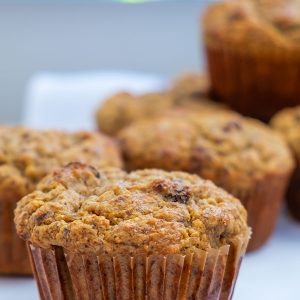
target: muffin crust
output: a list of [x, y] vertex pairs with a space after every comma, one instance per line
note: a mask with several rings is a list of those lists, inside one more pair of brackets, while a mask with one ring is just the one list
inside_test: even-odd
[[137, 120], [157, 115], [169, 109], [173, 106], [173, 100], [172, 95], [166, 92], [148, 93], [140, 96], [131, 94], [127, 92], [120, 92], [107, 99], [101, 107], [97, 110], [96, 117], [98, 126], [101, 131], [110, 135], [114, 135], [121, 129]]
[[163, 117], [152, 120], [141, 121], [121, 131], [119, 135], [127, 168], [130, 169], [151, 167], [169, 170], [182, 170], [198, 174], [204, 178], [212, 180], [218, 185], [230, 190], [235, 189], [243, 190], [262, 178], [279, 170], [285, 172], [290, 172], [294, 164], [289, 150], [281, 137], [259, 121], [242, 117], [235, 113], [220, 111], [201, 113], [187, 113], [184, 118]]
[[235, 0], [233, 1], [226, 1], [212, 5], [208, 10], [204, 18], [204, 26], [207, 33], [206, 38], [210, 46], [217, 44], [221, 41], [229, 43], [234, 47], [247, 43], [247, 51], [251, 50], [264, 50], [271, 49], [272, 52], [274, 46], [284, 49], [288, 49], [297, 48], [299, 52], [300, 40], [300, 0], [278, 0], [274, 1], [264, 0], [253, 0], [245, 1]]
[[206, 181], [195, 175], [191, 175], [181, 172], [169, 172], [153, 169], [136, 171], [131, 173], [126, 173], [117, 169], [104, 169], [99, 171], [93, 167], [78, 163], [73, 163], [49, 175], [38, 184], [37, 190], [23, 198], [18, 204], [15, 214], [15, 221], [18, 234], [24, 239], [40, 247], [49, 248], [54, 245], [77, 251], [81, 253], [107, 253], [111, 255], [144, 253], [151, 254], [156, 253], [165, 254], [180, 253], [184, 254], [197, 249], [204, 249], [217, 248], [239, 237], [244, 238], [250, 233], [246, 223], [246, 211], [238, 200], [209, 181]]
[[177, 77], [172, 83], [170, 89], [177, 101], [183, 101], [188, 98], [197, 98], [199, 99], [204, 98], [208, 98], [209, 94], [210, 85], [207, 76], [197, 73], [187, 73]]
[[62, 132], [51, 130], [39, 131], [21, 127], [14, 127], [0, 126], [0, 201], [17, 201], [22, 197], [33, 190], [39, 180], [54, 169], [73, 161], [87, 162], [92, 163], [98, 167], [110, 166], [121, 167], [122, 163], [118, 148], [114, 141], [103, 135], [96, 133], [81, 132], [73, 133]]
[[226, 109], [225, 105], [218, 104], [209, 99], [209, 83], [207, 77], [200, 74], [189, 73], [179, 77], [172, 82], [170, 88], [161, 92], [148, 93], [140, 95], [136, 95], [125, 92], [120, 92], [107, 99], [104, 103], [98, 110], [96, 114], [97, 123], [100, 130], [110, 135], [116, 135], [122, 129], [139, 120], [148, 119], [166, 114], [173, 110], [207, 110]]

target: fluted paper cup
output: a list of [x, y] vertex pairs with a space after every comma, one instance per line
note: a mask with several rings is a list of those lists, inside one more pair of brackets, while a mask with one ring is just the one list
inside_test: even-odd
[[101, 255], [83, 255], [70, 252], [60, 247], [54, 246], [50, 249], [43, 249], [28, 242], [28, 248], [41, 299], [53, 299], [104, 300], [117, 299], [126, 300], [135, 299], [153, 300], [214, 299], [219, 300], [231, 299], [233, 292], [241, 261], [245, 253], [249, 238], [242, 240], [237, 240], [230, 245], [223, 246], [219, 249], [212, 249], [208, 251], [201, 250], [185, 255], [176, 254], [166, 255], [145, 255], [141, 254], [134, 256], [121, 255], [117, 256]]
[[220, 41], [211, 43], [212, 38], [204, 29], [204, 33], [206, 44], [206, 51], [213, 96], [220, 100], [239, 112], [262, 120], [267, 121], [277, 112], [287, 106], [295, 106], [300, 104], [300, 90], [298, 82], [299, 78], [300, 57], [298, 49], [283, 49], [275, 47], [263, 50], [259, 49], [254, 50], [250, 47], [243, 46], [239, 48], [229, 43], [225, 43]]
[[290, 172], [287, 173], [277, 174], [267, 176], [261, 180], [256, 182], [252, 189], [244, 192], [233, 190], [229, 191], [239, 199], [247, 210], [248, 218], [248, 223], [252, 230], [252, 235], [247, 251], [253, 251], [263, 246], [269, 239], [274, 231], [277, 222], [284, 198], [285, 193], [287, 188], [290, 176]]
[[14, 211], [16, 202], [10, 200], [0, 199], [0, 265], [0, 275], [31, 275], [32, 273], [26, 249], [26, 245], [24, 241], [19, 238], [17, 234], [15, 229], [14, 218]]

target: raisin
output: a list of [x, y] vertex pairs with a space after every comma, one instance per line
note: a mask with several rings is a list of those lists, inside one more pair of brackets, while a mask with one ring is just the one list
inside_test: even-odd
[[191, 194], [189, 188], [179, 183], [181, 182], [177, 182], [169, 180], [155, 180], [152, 184], [152, 188], [163, 196], [165, 200], [173, 202], [180, 202], [178, 203], [186, 204], [190, 198]]
[[169, 201], [174, 202], [178, 202], [184, 204], [186, 204], [188, 201], [190, 197], [190, 194], [188, 190], [183, 188], [184, 189], [179, 190], [175, 190], [175, 192], [173, 193], [168, 194], [164, 197]]
[[47, 212], [42, 214], [37, 217], [36, 217], [35, 221], [38, 225], [42, 224], [42, 223], [50, 214], [51, 213]]

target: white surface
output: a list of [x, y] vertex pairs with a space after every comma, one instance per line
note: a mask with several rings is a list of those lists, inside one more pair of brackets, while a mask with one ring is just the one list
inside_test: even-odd
[[0, 277], [0, 299], [3, 300], [20, 300], [18, 299], [27, 300], [32, 300], [39, 299], [37, 288], [35, 283], [33, 279], [31, 278], [6, 278]]
[[[35, 78], [32, 82], [28, 91], [28, 106], [24, 121], [28, 125], [32, 125], [36, 127], [53, 127], [70, 129], [81, 128], [93, 128], [93, 123], [90, 118], [92, 109], [97, 104], [97, 100], [114, 91], [127, 88], [139, 92], [153, 88], [158, 89], [166, 83], [155, 77], [129, 73], [129, 77], [124, 73], [90, 74], [64, 76], [44, 75]], [[243, 261], [234, 296], [234, 300], [296, 300], [300, 299], [298, 286], [300, 277], [300, 225], [293, 222], [283, 213], [274, 235], [265, 247], [258, 251], [247, 255]], [[4, 279], [0, 278], [0, 299], [11, 300], [21, 299], [26, 300], [38, 299], [36, 288], [33, 279]], [[72, 114], [66, 114], [73, 100], [73, 107]], [[59, 106], [59, 115], [57, 106]]]
[[100, 106], [101, 101], [117, 91], [130, 91], [134, 93], [138, 93], [162, 89], [166, 82], [163, 78], [151, 75], [132, 72], [109, 71], [109, 72], [62, 73], [60, 74], [44, 73], [34, 77], [30, 81], [26, 92], [25, 107], [23, 118], [23, 123], [29, 126], [39, 128], [56, 128], [68, 130], [83, 129], [93, 129], [95, 125], [94, 121], [96, 109]]
[[286, 214], [282, 213], [282, 215], [274, 235], [268, 243], [261, 249], [255, 252], [246, 255], [242, 265], [236, 288], [234, 299], [239, 300], [300, 300], [299, 290], [300, 276], [300, 224], [292, 221]]

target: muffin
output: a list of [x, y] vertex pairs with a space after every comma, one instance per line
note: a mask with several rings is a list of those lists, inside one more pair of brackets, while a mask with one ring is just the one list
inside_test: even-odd
[[119, 92], [106, 100], [97, 111], [96, 116], [98, 127], [101, 131], [109, 135], [115, 135], [121, 129], [139, 119], [156, 115], [163, 111], [170, 109], [173, 105], [173, 100], [170, 94], [165, 92], [150, 93], [139, 96], [131, 94], [127, 92]]
[[108, 98], [97, 111], [96, 118], [99, 130], [109, 135], [114, 136], [123, 128], [139, 120], [163, 115], [174, 109], [199, 110], [226, 109], [226, 106], [211, 101], [208, 96], [209, 86], [206, 76], [191, 73], [181, 76], [173, 82], [168, 90], [160, 92], [146, 93], [147, 94], [137, 95], [131, 94], [127, 92], [120, 92]]
[[42, 299], [212, 299], [230, 299], [238, 271], [249, 237], [249, 230], [246, 220], [246, 211], [238, 200], [212, 183], [196, 176], [180, 172], [167, 172], [159, 170], [140, 170], [129, 174], [117, 169], [106, 169], [98, 170], [93, 167], [78, 163], [72, 163], [48, 176], [40, 182], [34, 192], [26, 196], [19, 202], [15, 211], [15, 221], [18, 234], [27, 242]]
[[168, 117], [163, 117], [151, 120], [140, 121], [122, 130], [119, 134], [120, 144], [122, 149], [126, 167], [130, 170], [142, 168], [159, 168], [171, 171], [180, 170], [197, 174], [206, 179], [210, 179], [217, 185], [223, 188], [241, 200], [248, 212], [249, 225], [253, 228], [253, 236], [250, 242], [249, 250], [257, 249], [265, 243], [273, 231], [287, 184], [294, 165], [291, 153], [283, 140], [277, 133], [258, 121], [242, 117], [236, 113], [221, 111], [188, 114], [180, 118]]
[[300, 77], [300, 0], [250, 0], [246, 1], [234, 0], [214, 4], [209, 7], [203, 18], [203, 27], [205, 44], [208, 61], [208, 66], [213, 93], [215, 97], [228, 104], [241, 113], [267, 121], [277, 111], [287, 106], [294, 106], [300, 104], [300, 88], [298, 84]]
[[70, 133], [55, 131], [40, 131], [19, 127], [12, 127], [0, 126], [0, 234], [0, 274], [31, 274], [31, 269], [26, 253], [25, 243], [16, 235], [13, 220], [13, 212], [17, 202], [24, 196], [34, 190], [39, 180], [54, 169], [72, 161], [77, 161], [91, 163], [98, 167], [113, 166], [119, 167], [122, 166], [120, 154], [118, 149], [114, 142], [105, 136], [95, 133], [80, 132], [74, 133]]
[[201, 99], [209, 97], [209, 91], [210, 87], [208, 78], [204, 75], [199, 73], [187, 73], [177, 77], [171, 84], [170, 90], [173, 95], [176, 99], [176, 102], [187, 99], [192, 98]]
[[288, 190], [287, 199], [287, 203], [290, 213], [294, 217], [300, 222], [300, 106], [293, 108], [288, 108], [280, 112], [273, 117], [271, 121], [271, 124], [275, 130], [277, 130], [285, 139], [289, 145], [295, 157], [297, 164], [296, 169], [294, 173]]

